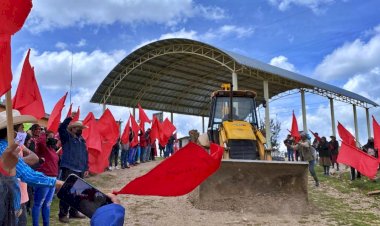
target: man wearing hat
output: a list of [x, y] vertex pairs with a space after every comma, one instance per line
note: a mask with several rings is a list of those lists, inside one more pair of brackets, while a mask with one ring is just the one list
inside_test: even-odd
[[[60, 179], [65, 180], [70, 174], [74, 174], [82, 178], [88, 175], [88, 158], [87, 147], [84, 139], [82, 136], [82, 130], [87, 127], [83, 125], [81, 121], [77, 121], [70, 124], [75, 114], [74, 112], [71, 117], [67, 117], [61, 124], [58, 130], [62, 145], [63, 152], [60, 164]], [[81, 214], [76, 210], [70, 207], [69, 205], [62, 201], [60, 201], [59, 221], [65, 223], [69, 223], [68, 213], [70, 218], [84, 218], [85, 216]]]
[[337, 167], [337, 171], [339, 171], [339, 163], [337, 161], [338, 154], [339, 148], [339, 144], [334, 135], [331, 135], [330, 137], [331, 139], [329, 143], [329, 148], [331, 153], [332, 167], [334, 168], [335, 163]]

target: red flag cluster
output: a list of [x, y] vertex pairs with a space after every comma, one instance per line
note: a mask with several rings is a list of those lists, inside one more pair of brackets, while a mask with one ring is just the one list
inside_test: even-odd
[[211, 153], [210, 155], [201, 147], [193, 143], [190, 143], [181, 149], [172, 156], [164, 161], [146, 174], [132, 181], [115, 194], [129, 194], [140, 195], [163, 196], [178, 196], [186, 194], [190, 192], [216, 171], [220, 167], [221, 159], [223, 152], [223, 148], [215, 144], [211, 144], [210, 149]]

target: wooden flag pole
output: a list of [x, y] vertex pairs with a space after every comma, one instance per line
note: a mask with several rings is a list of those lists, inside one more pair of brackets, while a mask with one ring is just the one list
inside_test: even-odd
[[6, 94], [6, 107], [7, 125], [7, 133], [8, 147], [12, 146], [14, 143], [14, 133], [13, 120], [12, 107], [11, 90], [9, 90]]

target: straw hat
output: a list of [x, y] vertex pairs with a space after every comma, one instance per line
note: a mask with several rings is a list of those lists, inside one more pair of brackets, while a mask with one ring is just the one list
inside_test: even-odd
[[77, 121], [75, 122], [74, 122], [68, 126], [69, 131], [70, 130], [75, 127], [78, 127], [82, 129], [87, 128], [89, 127], [84, 125], [83, 124], [81, 121]]
[[[33, 123], [37, 122], [37, 120], [34, 116], [28, 115], [21, 115], [19, 111], [17, 110], [12, 110], [13, 120], [13, 125], [21, 124], [22, 123], [29, 122]], [[6, 111], [2, 111], [4, 112], [0, 112], [0, 129], [3, 129], [7, 127], [7, 122]]]

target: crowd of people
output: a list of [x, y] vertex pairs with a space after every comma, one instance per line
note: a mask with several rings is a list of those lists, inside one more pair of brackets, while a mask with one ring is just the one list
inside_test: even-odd
[[[27, 214], [32, 215], [32, 225], [38, 226], [41, 214], [43, 225], [50, 225], [50, 206], [54, 196], [61, 187], [64, 181], [71, 173], [83, 178], [89, 176], [89, 162], [87, 148], [85, 140], [82, 136], [82, 131], [87, 127], [80, 121], [72, 122], [75, 113], [64, 120], [60, 125], [57, 133], [48, 131], [37, 123], [35, 117], [23, 115], [13, 109], [14, 135], [14, 140], [17, 144], [15, 149], [19, 156], [13, 167], [5, 167], [11, 160], [5, 160], [8, 144], [7, 139], [7, 127], [6, 112], [0, 112], [0, 154], [1, 158], [0, 165], [0, 193], [9, 199], [1, 199], [0, 210], [0, 225], [16, 225], [23, 226], [27, 225]], [[122, 170], [145, 162], [154, 161], [157, 156], [156, 144], [150, 142], [150, 128], [145, 131], [139, 131], [139, 138], [137, 143], [133, 143], [134, 134], [130, 131], [129, 142], [123, 145], [120, 138], [113, 147], [109, 157], [110, 164], [108, 170], [119, 169], [119, 155]], [[58, 218], [60, 222], [69, 223], [71, 218], [82, 218], [86, 217], [60, 199]], [[160, 145], [161, 155], [165, 158], [173, 154], [175, 137], [174, 135], [169, 138], [165, 148]], [[106, 207], [111, 209], [96, 216], [94, 223], [104, 220], [105, 212], [113, 213], [112, 207]], [[26, 130], [23, 125], [27, 122], [36, 123]], [[120, 207], [115, 205], [114, 210], [120, 212]], [[15, 171], [13, 176], [11, 170]]]
[[[309, 161], [309, 167], [310, 171], [314, 178], [318, 187], [319, 183], [314, 171], [314, 166], [317, 161], [319, 161], [320, 166], [323, 167], [325, 176], [331, 176], [330, 169], [335, 169], [336, 171], [340, 171], [340, 166], [337, 160], [338, 155], [339, 151], [339, 144], [335, 136], [331, 134], [329, 142], [325, 136], [319, 137], [319, 133], [314, 133], [314, 139], [311, 143], [311, 137], [305, 133], [301, 133], [301, 141], [296, 142], [294, 137], [290, 134], [288, 134], [286, 139], [283, 141], [287, 149], [287, 161]], [[378, 159], [378, 150], [374, 146], [374, 139], [370, 137], [367, 143], [361, 147], [362, 151]], [[361, 178], [361, 174], [355, 168], [351, 167], [351, 180], [354, 180], [358, 178]], [[309, 156], [308, 153], [312, 154], [312, 160]]]

